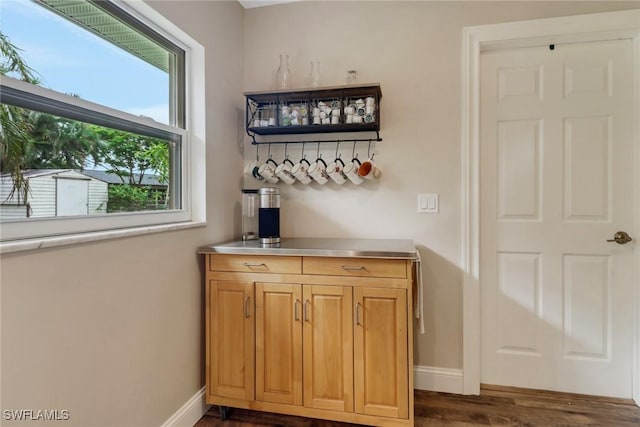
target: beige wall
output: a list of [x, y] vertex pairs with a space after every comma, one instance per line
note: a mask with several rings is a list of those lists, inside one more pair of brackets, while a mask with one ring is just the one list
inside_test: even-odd
[[242, 30], [243, 10], [237, 2], [151, 2], [152, 6], [186, 31], [206, 48], [207, 140], [207, 227], [45, 250], [5, 255], [1, 257], [2, 409], [68, 409], [72, 422], [3, 423], [3, 425], [146, 426], [160, 426], [204, 385], [203, 312], [203, 288], [196, 248], [200, 245], [229, 238], [239, 233], [237, 207], [239, 201], [242, 158], [238, 137], [238, 109], [242, 104]]
[[[349, 184], [339, 187], [331, 182], [325, 186], [282, 185], [282, 235], [289, 237], [413, 238], [424, 260], [426, 335], [417, 336], [415, 364], [452, 368], [462, 367], [462, 276], [459, 268], [461, 247], [461, 150], [460, 118], [461, 114], [461, 34], [464, 26], [599, 12], [640, 7], [640, 2], [305, 2], [245, 10], [244, 90], [273, 90], [279, 53], [289, 53], [293, 87], [304, 87], [310, 60], [320, 60], [321, 85], [345, 84], [346, 70], [357, 69], [359, 83], [380, 82], [382, 87], [381, 120], [383, 142], [375, 145], [376, 159], [384, 174], [379, 183], [357, 187]], [[423, 192], [435, 192], [440, 194], [440, 214], [416, 214], [416, 195]], [[245, 160], [253, 159], [256, 151], [247, 144]], [[336, 146], [332, 143], [325, 152], [325, 158], [333, 158]], [[294, 161], [300, 158], [300, 148], [294, 147], [289, 150]], [[274, 149], [276, 161], [282, 161], [281, 151]], [[247, 178], [246, 186], [257, 186], [257, 181]], [[351, 147], [345, 147], [343, 157], [350, 157]], [[367, 156], [365, 143], [360, 152], [360, 158]]]

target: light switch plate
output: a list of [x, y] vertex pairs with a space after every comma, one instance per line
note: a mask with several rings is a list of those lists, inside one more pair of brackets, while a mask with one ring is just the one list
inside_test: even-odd
[[439, 198], [438, 193], [422, 193], [418, 194], [417, 201], [417, 213], [439, 213]]

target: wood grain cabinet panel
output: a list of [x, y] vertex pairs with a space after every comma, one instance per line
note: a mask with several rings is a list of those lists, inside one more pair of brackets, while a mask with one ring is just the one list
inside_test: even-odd
[[354, 353], [355, 363], [355, 392], [356, 412], [364, 414], [398, 418], [408, 418], [408, 376], [407, 353], [408, 343], [406, 290], [354, 287], [356, 310], [356, 319]]
[[236, 272], [261, 273], [301, 274], [302, 270], [302, 258], [293, 256], [267, 256], [245, 255], [221, 254], [209, 254], [209, 267], [210, 271]]
[[232, 398], [254, 400], [254, 336], [253, 299], [253, 283], [246, 282], [216, 281], [210, 280], [207, 286], [207, 365], [207, 380], [210, 384], [210, 394]]
[[304, 406], [313, 408], [347, 412], [353, 412], [353, 334], [352, 287], [304, 285], [303, 290], [305, 308], [303, 332], [304, 360]]
[[288, 284], [256, 283], [256, 400], [268, 402], [296, 405], [302, 405], [302, 309], [301, 305], [302, 295], [302, 285]]
[[400, 278], [407, 278], [406, 260], [386, 259], [350, 258], [332, 258], [310, 257], [303, 257], [303, 274], [361, 277]]

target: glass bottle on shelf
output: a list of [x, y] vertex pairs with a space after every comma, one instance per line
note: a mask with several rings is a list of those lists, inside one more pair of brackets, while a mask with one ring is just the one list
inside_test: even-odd
[[290, 82], [289, 57], [288, 55], [280, 54], [280, 64], [277, 70], [276, 75], [276, 89], [288, 89]]
[[347, 73], [347, 84], [350, 85], [355, 84], [357, 79], [357, 70], [348, 70]]
[[311, 65], [310, 72], [308, 79], [309, 85], [314, 88], [318, 87], [320, 84], [320, 62], [318, 61], [310, 61]]

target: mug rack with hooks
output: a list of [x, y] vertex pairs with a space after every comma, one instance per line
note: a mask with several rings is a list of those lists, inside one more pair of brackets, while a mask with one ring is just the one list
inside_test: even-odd
[[[380, 84], [365, 84], [284, 91], [245, 92], [246, 105], [245, 112], [246, 133], [251, 137], [253, 145], [266, 144], [313, 143], [368, 142], [380, 142], [380, 101], [382, 96]], [[375, 133], [375, 137], [363, 138], [348, 138], [312, 140], [308, 139], [296, 141], [290, 140], [272, 139], [268, 136], [276, 136], [309, 134], [354, 133]]]
[[[245, 168], [245, 174], [259, 181], [265, 181], [274, 184], [280, 181], [290, 184], [300, 182], [307, 184], [316, 181], [323, 185], [330, 177], [340, 185], [350, 181], [357, 185], [365, 181], [361, 178], [377, 180], [381, 172], [376, 168], [375, 174], [367, 177], [358, 174], [359, 168], [364, 163], [372, 163], [375, 156], [375, 149], [372, 153], [372, 144], [376, 139], [365, 140], [351, 139], [349, 140], [336, 140], [335, 156], [334, 160], [324, 159], [322, 154], [326, 154], [328, 150], [321, 151], [321, 144], [329, 141], [300, 141], [301, 148], [300, 159], [296, 162], [290, 159], [288, 142], [274, 143], [275, 144], [284, 144], [284, 153], [280, 164], [275, 160], [271, 149], [271, 143], [256, 144], [256, 154], [255, 161], [249, 163]], [[326, 169], [332, 162], [337, 165], [338, 161], [341, 165], [332, 177], [330, 173], [321, 173], [327, 180], [322, 183], [320, 178], [311, 180], [312, 176], [307, 176], [307, 170], [315, 163], [322, 163]], [[345, 150], [340, 150], [341, 144], [346, 142], [352, 143], [350, 160], [341, 160]], [[361, 142], [368, 142], [366, 150], [366, 160], [359, 160], [361, 149], [357, 149], [357, 144]], [[306, 163], [302, 177], [295, 175], [296, 169], [294, 165]], [[266, 159], [261, 160], [260, 145], [267, 145], [268, 149]], [[358, 176], [343, 175], [347, 170], [345, 166], [352, 163], [353, 174]], [[306, 158], [310, 151], [315, 151], [315, 158]], [[315, 150], [309, 150], [307, 145], [316, 145]], [[285, 163], [289, 164], [291, 168], [284, 168]], [[271, 171], [269, 171], [265, 165], [270, 165]], [[326, 172], [330, 172], [328, 168]]]

